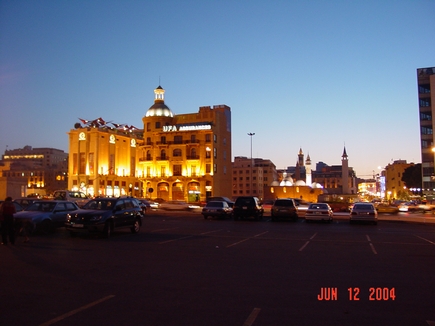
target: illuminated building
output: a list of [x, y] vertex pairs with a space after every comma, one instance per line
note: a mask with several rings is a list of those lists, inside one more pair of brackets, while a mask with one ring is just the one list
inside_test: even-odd
[[385, 175], [387, 200], [392, 200], [400, 198], [403, 192], [408, 192], [404, 188], [405, 184], [402, 180], [403, 174], [407, 168], [414, 165], [414, 163], [409, 163], [405, 160], [395, 160], [392, 164], [388, 164], [385, 168]]
[[1, 169], [2, 186], [0, 193], [1, 198], [3, 198], [2, 193], [7, 193], [15, 197], [24, 197], [30, 194], [36, 193], [42, 196], [50, 194], [56, 190], [67, 188], [67, 164], [68, 154], [62, 150], [51, 148], [33, 148], [30, 146], [25, 146], [24, 148], [8, 150], [5, 151], [2, 160], [3, 165]]
[[140, 130], [134, 127], [109, 123], [100, 118], [91, 121], [81, 120], [69, 134], [69, 189], [82, 191], [91, 195], [111, 196], [132, 195], [137, 197], [160, 198], [167, 200], [183, 200], [191, 202], [203, 201], [208, 196], [231, 196], [231, 115], [230, 108], [224, 104], [211, 107], [200, 107], [198, 113], [194, 113], [174, 115], [164, 102], [164, 90], [159, 86], [155, 91], [155, 101], [142, 118], [144, 129]]
[[69, 168], [68, 189], [73, 190], [79, 190], [91, 196], [105, 196], [140, 195], [140, 183], [136, 176], [136, 145], [142, 134], [115, 124], [111, 127], [100, 118], [92, 121], [81, 121], [85, 123], [84, 127], [79, 123], [75, 124], [76, 129], [69, 131]]
[[423, 68], [417, 69], [417, 80], [418, 90], [419, 110], [420, 132], [421, 145], [422, 167], [422, 180], [423, 194], [431, 199], [435, 197], [435, 175], [434, 142], [435, 100], [435, 67]]
[[138, 177], [142, 180], [148, 196], [168, 200], [204, 201], [208, 196], [231, 196], [231, 168], [231, 114], [230, 107], [222, 105], [200, 107], [198, 113], [193, 113], [174, 115], [164, 101], [164, 89], [160, 86], [155, 89], [155, 98], [154, 103], [148, 110], [143, 118], [143, 140], [138, 149]]

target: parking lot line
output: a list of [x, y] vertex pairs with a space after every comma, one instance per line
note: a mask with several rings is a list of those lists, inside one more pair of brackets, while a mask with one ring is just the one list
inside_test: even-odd
[[244, 323], [243, 326], [251, 326], [254, 322], [258, 315], [261, 309], [259, 308], [254, 308], [253, 310]]
[[434, 245], [435, 245], [435, 243], [429, 240], [419, 236], [415, 236], [430, 243]]
[[[308, 245], [310, 241], [308, 241], [298, 250], [301, 251]], [[311, 236], [310, 239], [311, 241], [317, 234], [317, 232]]]
[[372, 250], [374, 254], [378, 254], [377, 253], [375, 249], [374, 246], [371, 241], [370, 237], [367, 235], [366, 236], [366, 237]]
[[107, 295], [109, 296], [104, 297], [89, 304], [81, 307], [77, 309], [71, 311], [58, 317], [39, 325], [40, 326], [48, 326], [56, 323], [66, 318], [78, 313], [82, 311], [90, 308], [105, 301], [114, 297], [116, 296], [114, 295]]
[[258, 237], [269, 232], [270, 231], [268, 231], [255, 235], [252, 237], [247, 238], [232, 244], [228, 245], [227, 248], [234, 246], [249, 240], [250, 239], [256, 237]]

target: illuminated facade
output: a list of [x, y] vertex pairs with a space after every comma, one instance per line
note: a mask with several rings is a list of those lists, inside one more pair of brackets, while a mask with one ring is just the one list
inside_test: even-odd
[[394, 200], [402, 197], [401, 194], [403, 193], [407, 193], [405, 186], [405, 184], [402, 179], [403, 174], [407, 168], [414, 165], [414, 163], [409, 163], [405, 160], [395, 160], [392, 164], [388, 164], [385, 168], [386, 190], [387, 200]]
[[159, 86], [155, 91], [154, 105], [150, 107], [143, 119], [143, 140], [138, 149], [138, 176], [143, 183], [148, 197], [170, 200], [185, 200], [189, 202], [203, 201], [210, 196], [231, 196], [231, 178], [232, 172], [231, 157], [231, 114], [230, 107], [223, 105], [200, 107], [198, 112], [194, 113], [174, 115], [164, 102], [164, 90]]
[[141, 193], [141, 186], [139, 181], [136, 177], [136, 158], [137, 142], [141, 140], [141, 134], [130, 130], [109, 127], [104, 123], [97, 125], [88, 124], [83, 127], [79, 124], [76, 124], [76, 129], [69, 132], [69, 169], [68, 189], [73, 190], [79, 190], [91, 196], [111, 196], [132, 195], [139, 196]]
[[134, 127], [107, 123], [100, 118], [92, 121], [81, 120], [84, 125], [77, 123], [74, 129], [69, 132], [69, 178], [68, 189], [80, 190], [90, 195], [113, 196], [128, 195], [151, 198], [162, 198], [166, 200], [183, 200], [191, 202], [203, 201], [208, 196], [231, 196], [231, 115], [230, 108], [224, 104], [211, 107], [200, 107], [198, 113], [174, 115], [164, 102], [164, 90], [159, 86], [155, 91], [155, 100], [142, 119], [144, 128], [140, 130]]
[[68, 154], [62, 150], [51, 148], [33, 148], [29, 145], [18, 149], [6, 150], [2, 160], [1, 176], [6, 185], [10, 185], [10, 180], [15, 180], [14, 185], [6, 187], [2, 185], [0, 195], [4, 192], [12, 194], [16, 197], [23, 197], [31, 194], [48, 195], [57, 190], [67, 188], [67, 174], [68, 170], [67, 165]]

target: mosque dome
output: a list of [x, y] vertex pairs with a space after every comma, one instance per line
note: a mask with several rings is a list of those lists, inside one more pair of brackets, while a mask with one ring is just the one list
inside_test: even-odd
[[276, 180], [272, 182], [271, 185], [272, 186], [279, 186], [280, 185], [278, 181]]
[[164, 96], [165, 90], [160, 86], [159, 86], [154, 90], [155, 96], [154, 104], [150, 107], [146, 113], [145, 117], [173, 117], [174, 115], [172, 111], [170, 109], [164, 102]]
[[303, 180], [300, 180], [296, 181], [295, 185], [298, 186], [305, 186], [306, 185], [304, 181]]

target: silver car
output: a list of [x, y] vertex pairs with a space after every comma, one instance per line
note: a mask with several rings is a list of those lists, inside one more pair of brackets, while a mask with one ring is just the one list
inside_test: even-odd
[[377, 215], [378, 215], [375, 207], [372, 203], [358, 202], [360, 203], [355, 203], [352, 208], [350, 214], [350, 222], [351, 224], [358, 221], [365, 222], [370, 222], [376, 225], [377, 223]]
[[52, 200], [40, 200], [42, 201], [37, 201], [28, 206], [26, 210], [14, 214], [15, 222], [21, 226], [26, 225], [31, 230], [38, 230], [44, 234], [52, 233], [56, 228], [64, 226], [68, 213], [80, 209], [76, 203], [68, 201]]
[[332, 222], [333, 218], [333, 212], [330, 206], [326, 203], [313, 203], [309, 205], [305, 215], [305, 219], [307, 222], [312, 221], [325, 221]]

